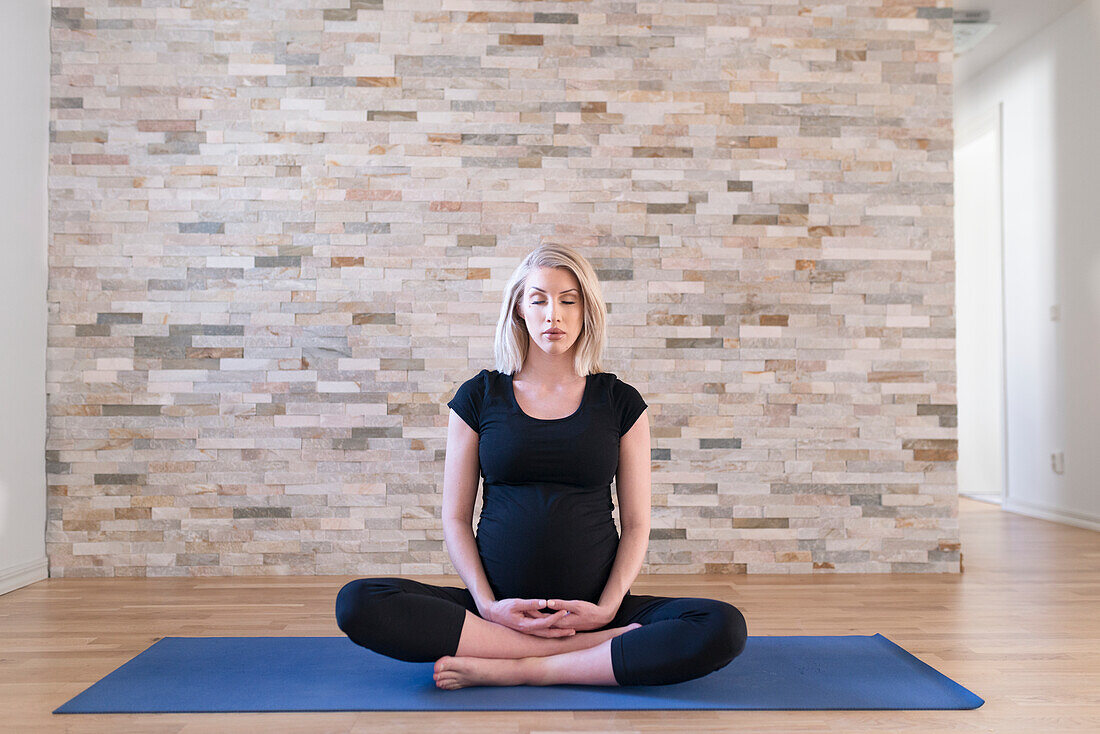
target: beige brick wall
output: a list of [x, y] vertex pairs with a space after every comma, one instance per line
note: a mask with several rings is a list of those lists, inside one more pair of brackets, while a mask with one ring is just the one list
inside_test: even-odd
[[952, 225], [951, 12], [947, 2], [450, 2], [330, 0], [309, 2], [53, 2], [51, 99], [48, 549], [53, 576], [451, 573], [439, 520], [448, 400], [457, 385], [491, 363], [492, 335], [504, 281], [529, 247], [544, 240], [580, 248], [599, 271], [611, 314], [607, 368], [639, 388], [652, 407], [654, 532], [644, 573], [761, 573], [958, 571]]

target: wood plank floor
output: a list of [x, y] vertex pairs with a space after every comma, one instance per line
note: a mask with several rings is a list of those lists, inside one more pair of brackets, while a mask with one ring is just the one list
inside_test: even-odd
[[[291, 636], [340, 635], [332, 614], [335, 594], [350, 577], [266, 577], [190, 579], [48, 579], [0, 597], [0, 730], [24, 732], [414, 732], [433, 731], [530, 732], [822, 732], [1100, 732], [1100, 533], [1002, 512], [997, 506], [961, 498], [960, 511], [964, 573], [960, 575], [654, 576], [641, 577], [632, 589], [638, 593], [721, 598], [737, 605], [746, 616], [750, 635], [882, 634], [987, 700], [983, 707], [973, 711], [475, 712], [369, 712], [233, 714], [53, 715], [51, 711], [164, 636]], [[461, 584], [457, 577], [424, 577], [428, 582]]]

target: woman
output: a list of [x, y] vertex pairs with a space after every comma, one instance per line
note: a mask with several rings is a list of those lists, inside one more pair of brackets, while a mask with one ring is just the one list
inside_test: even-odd
[[[495, 340], [496, 371], [484, 370], [461, 385], [451, 401], [443, 486], [443, 526], [450, 557], [467, 588], [434, 586], [403, 578], [355, 579], [342, 588], [335, 603], [338, 625], [355, 643], [396, 659], [418, 662], [435, 660], [434, 678], [439, 688], [525, 684], [660, 685], [690, 680], [723, 667], [743, 650], [747, 634], [744, 618], [732, 604], [709, 599], [634, 595], [628, 590], [644, 562], [650, 531], [650, 442], [647, 406], [636, 389], [600, 368], [606, 309], [592, 265], [570, 248], [548, 244], [531, 252], [514, 272], [506, 288]], [[472, 517], [480, 477], [484, 477], [483, 506], [475, 538]], [[622, 537], [615, 531], [610, 485], [615, 477]]]

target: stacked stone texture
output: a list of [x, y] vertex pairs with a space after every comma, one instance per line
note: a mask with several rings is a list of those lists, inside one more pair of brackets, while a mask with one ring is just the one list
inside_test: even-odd
[[48, 548], [52, 576], [162, 576], [452, 573], [439, 519], [449, 398], [465, 379], [489, 367], [502, 288], [515, 265], [538, 242], [563, 242], [583, 251], [597, 269], [610, 312], [605, 368], [639, 388], [651, 407], [654, 529], [644, 573], [958, 572], [960, 564], [957, 518], [952, 216], [951, 13], [949, 2], [586, 2], [55, 0], [51, 33]]

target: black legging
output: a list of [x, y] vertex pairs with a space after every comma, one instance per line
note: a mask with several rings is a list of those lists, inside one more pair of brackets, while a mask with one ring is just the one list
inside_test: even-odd
[[[688, 681], [724, 667], [745, 648], [747, 632], [743, 614], [730, 603], [704, 598], [676, 598], [626, 594], [614, 619], [603, 630], [638, 622], [643, 626], [612, 638], [611, 653], [614, 676], [619, 685], [660, 685]], [[347, 583], [339, 592], [336, 602], [337, 625], [353, 642], [385, 656], [411, 662], [430, 662], [456, 653], [466, 611], [478, 614], [476, 603], [467, 588], [434, 586], [405, 578], [363, 578]]]

